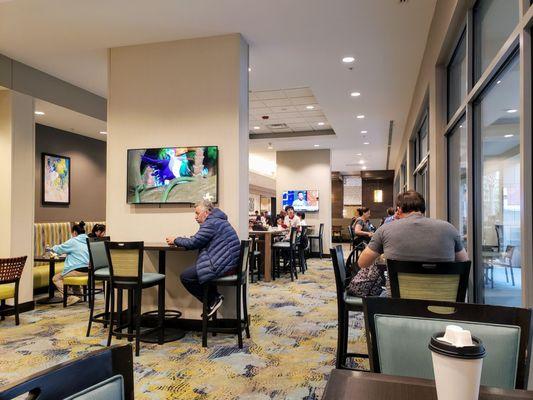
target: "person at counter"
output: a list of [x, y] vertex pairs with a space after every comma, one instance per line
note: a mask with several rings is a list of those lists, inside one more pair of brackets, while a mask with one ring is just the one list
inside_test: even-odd
[[[227, 215], [209, 201], [203, 199], [195, 206], [195, 218], [200, 227], [197, 233], [189, 238], [184, 237], [166, 238], [167, 244], [185, 248], [189, 250], [200, 250], [195, 265], [188, 268], [182, 272], [180, 278], [184, 287], [202, 303], [204, 286], [208, 285], [211, 280], [234, 274], [238, 265], [240, 250], [240, 243], [237, 233], [228, 221]], [[209, 316], [213, 315], [222, 304], [224, 297], [217, 292], [216, 288], [210, 285], [209, 294]]]

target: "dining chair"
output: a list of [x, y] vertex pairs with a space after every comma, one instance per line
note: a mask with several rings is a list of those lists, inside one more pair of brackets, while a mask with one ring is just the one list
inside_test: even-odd
[[369, 350], [371, 371], [384, 374], [434, 379], [431, 354], [428, 345], [432, 335], [445, 331], [447, 325], [457, 325], [470, 331], [472, 335], [480, 339], [485, 347], [487, 354], [483, 361], [481, 384], [506, 389], [526, 389], [529, 373], [531, 337], [531, 309], [465, 303], [373, 297], [363, 299], [367, 340]]
[[273, 275], [280, 275], [281, 264], [280, 261], [284, 257], [284, 268], [288, 264], [291, 280], [298, 279], [298, 275], [296, 267], [296, 262], [298, 250], [297, 245], [298, 228], [294, 227], [291, 227], [289, 235], [289, 241], [280, 241], [272, 243], [272, 258], [274, 266], [273, 271]]
[[[6, 258], [0, 259], [0, 320], [5, 320], [5, 315], [9, 313], [14, 313], [15, 317], [15, 324], [20, 325], [19, 310], [19, 287], [21, 276], [27, 259], [27, 255], [22, 257], [12, 258]], [[11, 306], [6, 305], [6, 300], [13, 299], [15, 304]]]
[[391, 297], [398, 298], [465, 302], [466, 297], [471, 261], [459, 262], [417, 262], [392, 260], [388, 259], [387, 263], [388, 275], [390, 283]]
[[308, 238], [310, 242], [311, 250], [312, 252], [312, 243], [314, 240], [318, 241], [319, 252], [319, 256], [321, 260], [323, 256], [323, 241], [324, 227], [324, 223], [320, 223], [319, 227], [319, 231], [318, 234], [308, 235]]
[[497, 266], [503, 266], [505, 271], [506, 282], [509, 282], [508, 272], [507, 270], [509, 267], [511, 278], [512, 286], [515, 286], [515, 282], [513, 270], [513, 257], [515, 249], [515, 246], [511, 245], [507, 245], [504, 253], [502, 253], [500, 259], [493, 260], [492, 267]]
[[[89, 337], [92, 325], [92, 322], [103, 323], [105, 329], [109, 321], [109, 300], [110, 302], [109, 285], [110, 278], [109, 263], [105, 247], [105, 242], [110, 240], [110, 237], [87, 237], [87, 243], [90, 260], [88, 274], [88, 291], [90, 312], [86, 336]], [[95, 303], [95, 295], [103, 292], [105, 301], [104, 312], [94, 315]], [[103, 283], [103, 289], [96, 289], [97, 280]]]

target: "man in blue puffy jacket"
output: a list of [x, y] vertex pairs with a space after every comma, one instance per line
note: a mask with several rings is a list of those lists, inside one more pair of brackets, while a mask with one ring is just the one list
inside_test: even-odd
[[[186, 269], [181, 275], [181, 281], [185, 288], [201, 302], [203, 298], [203, 285], [208, 284], [211, 280], [236, 273], [240, 251], [240, 242], [236, 232], [229, 222], [226, 214], [207, 200], [203, 200], [195, 206], [195, 219], [200, 225], [199, 231], [193, 236], [189, 238], [181, 237], [166, 239], [167, 243], [191, 250], [198, 249], [199, 254], [195, 265]], [[221, 306], [224, 297], [218, 293], [215, 287], [209, 289], [209, 317]]]

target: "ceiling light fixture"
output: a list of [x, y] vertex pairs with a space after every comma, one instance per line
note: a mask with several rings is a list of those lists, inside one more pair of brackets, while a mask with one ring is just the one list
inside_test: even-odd
[[519, 111], [516, 109], [509, 109], [505, 111], [508, 113], [515, 113]]
[[369, 132], [367, 130], [363, 130], [362, 129], [361, 134], [365, 134]]
[[100, 131], [99, 133], [103, 135], [107, 135], [107, 131]]
[[512, 134], [508, 134], [504, 135], [505, 138], [509, 138], [515, 136]]
[[359, 163], [359, 164], [363, 164], [366, 162], [364, 160], [360, 160]]
[[365, 170], [368, 168], [365, 166], [363, 166], [362, 169]]
[[345, 63], [353, 63], [355, 60], [356, 59], [352, 56], [346, 56], [342, 58], [342, 62]]
[[501, 84], [501, 82], [503, 81], [499, 80], [495, 83], [500, 84]]
[[260, 126], [254, 126], [253, 129], [256, 130], [260, 129]]
[[310, 105], [306, 106], [306, 109], [311, 110], [315, 108], [313, 105]]
[[362, 143], [365, 145], [369, 145], [371, 143], [367, 142]]
[[268, 147], [266, 147], [270, 150], [274, 149], [273, 148], [272, 143], [268, 143]]
[[358, 97], [362, 94], [359, 92], [353, 92], [349, 95], [351, 95], [351, 97]]
[[356, 156], [360, 156], [363, 154], [361, 153], [357, 153]]
[[318, 122], [318, 124], [316, 125], [323, 126], [326, 124], [324, 122]]
[[35, 111], [34, 114], [37, 115], [45, 115], [45, 113], [41, 111]]
[[364, 119], [365, 117], [365, 115], [357, 115], [356, 118], [359, 119]]
[[314, 144], [314, 147], [318, 147], [321, 145], [317, 144]]
[[251, 72], [252, 68], [250, 67], [248, 67], [248, 72]]

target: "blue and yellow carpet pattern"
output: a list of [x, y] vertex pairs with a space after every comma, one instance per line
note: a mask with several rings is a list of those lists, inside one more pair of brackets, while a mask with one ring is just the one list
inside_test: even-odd
[[[220, 334], [209, 338], [209, 349], [202, 348], [200, 334], [188, 333], [182, 340], [160, 346], [147, 344], [142, 345], [141, 356], [134, 359], [135, 366], [136, 399], [245, 399], [249, 400], [278, 399], [320, 399], [330, 372], [334, 365], [337, 339], [337, 315], [335, 286], [331, 260], [309, 260], [309, 270], [294, 283], [285, 277], [269, 283], [259, 282], [250, 285], [251, 339], [245, 339], [243, 349], [238, 349], [235, 336]], [[106, 332], [99, 323], [94, 325], [91, 338], [85, 337], [88, 314], [87, 306], [81, 303], [65, 309], [61, 305], [41, 306], [35, 310], [21, 315], [21, 326], [15, 326], [13, 316], [0, 323], [0, 386], [61, 362], [82, 355], [105, 345]], [[360, 329], [353, 329], [354, 350], [365, 350], [364, 338]], [[355, 318], [355, 326], [361, 326], [362, 322], [360, 316]], [[126, 341], [113, 340], [114, 344]]]

